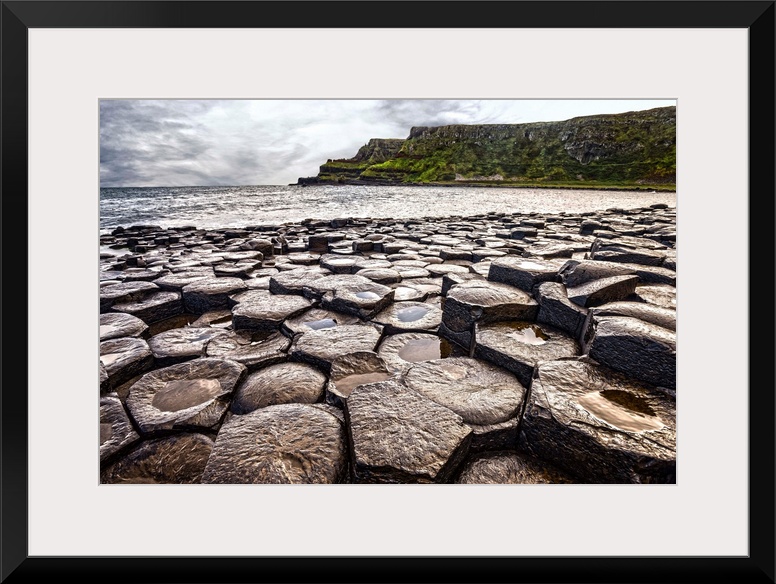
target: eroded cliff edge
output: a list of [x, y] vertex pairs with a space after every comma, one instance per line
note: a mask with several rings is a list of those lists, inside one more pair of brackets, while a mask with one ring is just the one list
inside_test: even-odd
[[317, 176], [298, 179], [298, 184], [374, 184], [389, 185], [412, 184], [587, 187], [596, 188], [618, 187], [676, 189], [676, 108], [672, 106], [625, 113], [577, 117], [565, 121], [512, 124], [426, 126], [412, 127], [407, 139], [370, 139], [352, 158], [329, 160], [321, 166]]

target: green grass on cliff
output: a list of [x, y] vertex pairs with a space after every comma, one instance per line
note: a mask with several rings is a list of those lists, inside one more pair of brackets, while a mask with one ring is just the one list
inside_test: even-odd
[[506, 186], [598, 186], [604, 188], [650, 186], [674, 189], [676, 180], [676, 141], [675, 108], [658, 108], [642, 112], [578, 118], [561, 122], [509, 125], [473, 126], [449, 126], [415, 129], [396, 155], [387, 160], [373, 164], [351, 161], [330, 161], [321, 167], [320, 180], [345, 180], [384, 181], [396, 183], [477, 183], [499, 184]]

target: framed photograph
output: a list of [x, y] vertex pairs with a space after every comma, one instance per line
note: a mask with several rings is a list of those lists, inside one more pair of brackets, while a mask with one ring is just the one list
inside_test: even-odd
[[[611, 2], [453, 2], [338, 2], [68, 1], [2, 1], [2, 167], [5, 322], [2, 403], [2, 582], [38, 582], [72, 577], [82, 582], [423, 581], [456, 582], [774, 582], [773, 256], [774, 244], [774, 1]], [[569, 484], [465, 484], [449, 462], [417, 484], [381, 462], [350, 469], [343, 484], [244, 484], [234, 476], [234, 453], [216, 453], [213, 415], [222, 429], [257, 406], [249, 395], [226, 411], [144, 418], [145, 400], [162, 412], [189, 411], [212, 397], [208, 379], [198, 385], [197, 404], [176, 393], [175, 379], [141, 396], [138, 371], [106, 370], [115, 353], [101, 345], [104, 324], [96, 319], [109, 299], [111, 246], [131, 246], [136, 254], [161, 245], [185, 268], [184, 247], [219, 256], [206, 269], [225, 280], [243, 274], [254, 285], [235, 306], [296, 285], [287, 268], [326, 260], [333, 274], [354, 250], [374, 250], [370, 294], [396, 294], [395, 263], [380, 261], [403, 250], [384, 223], [362, 230], [369, 208], [340, 224], [340, 208], [327, 211], [326, 184], [388, 183], [399, 174], [426, 185], [403, 193], [403, 207], [429, 208], [434, 194], [474, 186], [450, 215], [479, 218], [491, 233], [505, 225], [511, 248], [482, 239], [473, 250], [495, 262], [501, 254], [540, 258], [550, 239], [531, 244], [541, 221], [512, 223], [487, 206], [494, 184], [569, 187], [568, 181], [631, 187], [663, 214], [661, 188], [671, 193], [672, 207], [649, 233], [667, 243], [675, 278], [675, 386], [669, 389], [675, 445], [671, 465], [641, 458], [633, 481], [591, 465]], [[569, 118], [498, 117], [512, 104], [598, 102], [612, 104], [608, 114], [652, 112], [638, 123], [655, 135], [663, 118], [673, 120], [672, 161], [638, 175], [594, 164], [604, 147], [593, 138], [564, 146], [578, 165], [474, 164], [466, 153], [443, 165], [418, 166], [421, 154], [409, 152], [397, 120], [418, 140], [445, 124], [547, 122]], [[284, 184], [281, 194], [260, 186], [238, 194], [271, 221], [282, 222], [299, 196], [321, 227], [294, 215], [291, 229], [229, 223], [235, 200], [221, 200], [219, 233], [182, 227], [181, 235], [149, 242], [119, 226], [143, 223], [127, 187], [210, 185], [206, 197], [220, 197], [219, 185], [252, 184], [260, 167], [264, 184]], [[104, 408], [127, 409], [145, 437], [179, 439], [172, 429], [206, 428], [184, 450], [205, 448], [213, 461], [152, 486], [119, 464], [102, 465], [95, 449], [117, 430], [95, 408], [94, 384], [111, 391]], [[336, 427], [347, 381], [384, 383], [382, 369], [365, 362], [351, 369], [291, 334], [298, 362], [327, 371], [326, 398], [314, 417]], [[585, 408], [624, 433], [661, 429], [655, 408], [624, 401], [621, 392], [602, 405], [585, 393]], [[367, 318], [397, 335], [446, 305], [415, 299], [409, 287], [405, 313], [387, 315], [375, 305]], [[456, 225], [424, 243], [476, 278], [471, 245], [458, 258], [455, 235], [482, 225]], [[232, 138], [273, 127], [259, 149], [232, 141], [201, 145], [197, 129], [209, 124]], [[439, 335], [460, 349], [474, 346], [466, 331], [478, 331], [486, 360], [499, 361], [477, 320]], [[182, 299], [221, 336], [214, 298], [204, 293]], [[363, 316], [364, 304], [335, 290], [315, 307]], [[275, 316], [231, 308], [230, 327], [262, 330]], [[357, 152], [323, 123], [328, 115], [348, 120], [350, 139], [365, 144]], [[423, 263], [419, 245], [400, 267], [420, 281], [434, 264]], [[634, 221], [611, 220], [625, 238], [644, 234], [651, 219], [639, 215]], [[142, 255], [126, 261], [139, 290], [147, 286], [148, 265]], [[154, 347], [156, 362], [176, 368], [182, 344]], [[322, 234], [351, 228], [342, 246], [329, 237], [318, 250], [300, 232]], [[432, 419], [467, 420], [468, 410], [444, 403]], [[505, 438], [480, 426], [479, 439], [461, 435], [460, 444]], [[626, 418], [607, 418], [614, 402], [639, 413]], [[129, 316], [154, 310], [121, 296]], [[352, 437], [359, 400], [344, 408]], [[663, 388], [661, 372], [645, 369], [637, 374]], [[426, 398], [436, 390], [410, 384], [411, 369], [401, 381]], [[177, 217], [199, 218], [193, 196]], [[630, 134], [612, 128], [611, 143], [626, 144]], [[298, 425], [313, 406], [289, 413]], [[288, 145], [301, 119], [306, 135]], [[558, 241], [573, 242], [561, 229], [548, 230]], [[498, 285], [517, 285], [508, 269]], [[283, 260], [256, 265], [277, 250]], [[331, 150], [313, 148], [322, 135]], [[309, 304], [308, 288], [294, 299]], [[194, 269], [177, 273], [200, 281]], [[325, 309], [314, 323], [327, 327]], [[569, 197], [562, 210], [576, 212]]]

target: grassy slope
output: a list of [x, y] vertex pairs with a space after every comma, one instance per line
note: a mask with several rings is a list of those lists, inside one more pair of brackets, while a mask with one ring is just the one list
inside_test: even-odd
[[522, 186], [610, 187], [629, 186], [675, 189], [676, 132], [674, 107], [639, 112], [578, 118], [561, 122], [512, 125], [468, 126], [445, 126], [434, 128], [414, 128], [396, 156], [378, 163], [336, 161], [335, 165], [323, 165], [320, 177], [323, 181], [338, 177], [336, 165], [358, 172], [358, 179], [404, 183], [459, 184], [474, 183]]

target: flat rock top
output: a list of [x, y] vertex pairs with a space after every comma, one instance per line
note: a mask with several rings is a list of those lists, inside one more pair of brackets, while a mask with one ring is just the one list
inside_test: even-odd
[[342, 355], [358, 351], [373, 351], [380, 337], [378, 330], [371, 326], [355, 325], [344, 325], [333, 328], [326, 328], [318, 330], [313, 330], [302, 335], [296, 339], [292, 347], [292, 351], [298, 351], [331, 362]]
[[145, 322], [138, 318], [132, 315], [124, 313], [105, 313], [100, 315], [99, 324], [100, 341], [123, 337], [140, 337], [148, 328]]
[[244, 415], [233, 416], [222, 426], [202, 478], [202, 483], [234, 484], [239, 483], [274, 484], [337, 483], [345, 477], [347, 465], [346, 435], [342, 423], [333, 415], [320, 408], [304, 404], [283, 404], [269, 406]]
[[301, 363], [290, 362], [272, 365], [249, 374], [240, 384], [237, 389], [231, 407], [231, 411], [237, 414], [245, 414], [260, 408], [285, 403], [315, 403], [322, 399], [327, 378], [325, 374], [312, 366]]
[[242, 279], [234, 277], [213, 277], [194, 281], [184, 286], [183, 290], [184, 294], [232, 294], [246, 289], [247, 287]]
[[610, 336], [629, 337], [642, 337], [663, 345], [669, 349], [675, 351], [676, 347], [676, 335], [674, 331], [653, 324], [633, 317], [623, 316], [602, 316], [597, 318], [596, 325], [596, 337]]
[[155, 335], [148, 340], [148, 344], [156, 358], [179, 356], [190, 356], [203, 354], [206, 346], [214, 337], [229, 334], [226, 330], [220, 328], [204, 327], [183, 327], [169, 330]]
[[447, 298], [469, 305], [488, 307], [506, 304], [537, 304], [530, 295], [516, 287], [501, 283], [484, 280], [475, 279], [457, 284], [448, 291]]
[[151, 351], [148, 344], [144, 339], [132, 337], [124, 337], [120, 338], [107, 340], [100, 343], [100, 361], [110, 375], [131, 363], [151, 357]]
[[674, 452], [676, 439], [675, 400], [669, 396], [648, 385], [637, 382], [602, 366], [584, 362], [568, 360], [548, 362], [540, 365], [532, 386], [532, 401], [549, 412], [558, 423], [595, 435], [600, 439], [625, 441], [635, 443], [644, 441]]
[[446, 358], [452, 356], [457, 352], [455, 347], [445, 339], [430, 333], [411, 332], [391, 335], [385, 337], [378, 348], [378, 354], [384, 361], [390, 372], [401, 372], [415, 363]]
[[194, 427], [210, 427], [218, 421], [226, 406], [225, 400], [232, 392], [245, 371], [245, 366], [234, 361], [215, 358], [199, 358], [183, 363], [152, 371], [146, 374], [130, 388], [126, 403], [133, 417], [144, 432], [170, 429], [181, 426]]
[[387, 325], [397, 329], [434, 329], [438, 327], [441, 322], [442, 316], [442, 311], [438, 308], [429, 303], [410, 301], [392, 303], [373, 318], [374, 322]]
[[532, 457], [513, 451], [498, 451], [479, 454], [471, 458], [463, 467], [456, 482], [460, 484], [542, 484], [573, 483], [574, 481], [552, 466], [541, 462]]
[[517, 415], [523, 403], [526, 390], [514, 375], [500, 368], [477, 359], [466, 357], [454, 357], [417, 363], [409, 368], [404, 376], [404, 382], [407, 386], [428, 398], [450, 409], [460, 415], [465, 422], [480, 425], [487, 425], [503, 422]]
[[496, 268], [503, 268], [517, 270], [532, 273], [556, 273], [563, 264], [563, 262], [558, 260], [547, 260], [531, 258], [526, 258], [511, 256], [496, 258], [491, 261], [491, 267]]
[[525, 321], [511, 321], [482, 325], [478, 324], [476, 330], [477, 344], [507, 355], [518, 356], [523, 358], [537, 360], [541, 359], [546, 360], [579, 355], [579, 347], [576, 341], [563, 332], [547, 325]]
[[199, 483], [205, 466], [213, 448], [213, 440], [202, 434], [185, 434], [142, 442], [127, 455], [105, 469], [101, 474], [101, 483], [120, 484], [124, 483], [179, 484], [192, 484]]
[[640, 302], [619, 301], [605, 304], [591, 309], [591, 313], [597, 316], [626, 316], [635, 318], [675, 332], [676, 326], [676, 310], [673, 308], [668, 308]]
[[397, 475], [413, 477], [420, 481], [431, 482], [437, 479], [447, 463], [472, 431], [457, 414], [393, 380], [357, 386], [350, 395], [346, 403], [346, 415], [351, 431], [356, 465], [387, 473], [393, 470]]

